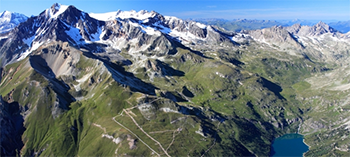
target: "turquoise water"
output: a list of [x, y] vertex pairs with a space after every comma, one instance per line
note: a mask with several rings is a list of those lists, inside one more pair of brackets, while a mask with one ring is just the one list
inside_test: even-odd
[[280, 157], [284, 156], [293, 157], [302, 157], [304, 153], [308, 151], [308, 147], [303, 141], [303, 136], [299, 134], [286, 134], [274, 140], [273, 145], [272, 143], [271, 156], [274, 157]]

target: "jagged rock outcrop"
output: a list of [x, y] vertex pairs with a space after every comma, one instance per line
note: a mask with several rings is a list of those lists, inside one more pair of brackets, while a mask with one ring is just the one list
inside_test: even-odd
[[256, 40], [260, 42], [269, 44], [279, 49], [286, 48], [302, 49], [304, 47], [298, 43], [292, 35], [292, 34], [287, 31], [284, 27], [280, 26], [275, 26], [271, 28], [267, 28], [260, 30], [250, 31], [249, 34]]
[[338, 33], [340, 33], [328, 25], [321, 21], [320, 22], [313, 26], [302, 26], [299, 24], [294, 24], [294, 25], [290, 27], [286, 27], [286, 31], [287, 30], [291, 33], [295, 35], [304, 36], [319, 36], [328, 33], [334, 34]]
[[40, 55], [41, 58], [44, 59], [56, 77], [60, 77], [62, 75], [73, 75], [73, 76], [77, 75], [77, 71], [74, 71], [74, 65], [76, 65], [80, 59], [80, 52], [74, 49], [71, 49], [68, 42], [57, 42], [59, 43], [55, 43], [48, 45], [46, 45], [45, 48], [41, 49], [37, 49], [35, 55]]
[[0, 96], [0, 127], [1, 125], [0, 132], [0, 146], [1, 156], [16, 156], [20, 155], [20, 151], [23, 146], [23, 142], [22, 141], [21, 136], [25, 130], [24, 126], [23, 125], [24, 120], [22, 116], [23, 115], [20, 115], [22, 109], [20, 105], [16, 102], [8, 103], [3, 100], [1, 94]]

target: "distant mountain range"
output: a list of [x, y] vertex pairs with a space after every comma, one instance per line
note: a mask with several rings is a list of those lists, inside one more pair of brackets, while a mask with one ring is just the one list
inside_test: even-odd
[[[274, 26], [291, 26], [295, 24], [305, 25], [308, 26], [312, 26], [319, 22], [304, 20], [297, 19], [295, 20], [259, 20], [239, 19], [231, 20], [221, 19], [217, 19], [213, 18], [211, 19], [193, 19], [196, 21], [206, 24], [211, 25], [215, 25], [223, 28], [227, 30], [232, 31], [238, 32], [242, 30], [251, 30], [267, 28]], [[332, 22], [328, 23], [328, 25], [339, 31], [343, 33], [346, 33], [350, 31], [350, 21], [340, 21], [338, 22]]]
[[330, 26], [343, 33], [346, 33], [350, 31], [350, 19], [349, 21], [345, 21], [333, 22], [329, 23]]
[[295, 24], [306, 25], [306, 26], [310, 26], [314, 25], [320, 21], [312, 21], [297, 19], [293, 19], [295, 20], [279, 20], [277, 21], [281, 23], [281, 25], [287, 26], [291, 26]]
[[266, 20], [256, 20], [240, 19], [234, 20], [216, 19], [201, 19], [197, 20], [194, 20], [208, 25], [214, 25], [220, 27], [221, 27], [227, 30], [232, 31], [238, 32], [242, 30], [253, 30], [258, 29], [267, 28], [278, 25], [281, 25], [281, 23], [276, 21]]

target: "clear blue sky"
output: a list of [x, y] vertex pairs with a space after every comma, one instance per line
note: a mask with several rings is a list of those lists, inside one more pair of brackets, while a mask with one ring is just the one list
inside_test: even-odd
[[0, 11], [9, 10], [7, 11], [22, 13], [28, 16], [37, 15], [45, 9], [50, 7], [55, 2], [66, 5], [74, 5], [79, 9], [89, 13], [91, 12], [98, 13], [117, 11], [118, 9], [126, 11], [129, 10], [149, 10], [149, 11], [153, 10], [165, 15], [174, 16], [185, 19], [190, 18], [205, 18], [246, 19], [287, 20], [297, 19], [314, 20], [350, 20], [350, 0], [55, 0], [0, 0]]

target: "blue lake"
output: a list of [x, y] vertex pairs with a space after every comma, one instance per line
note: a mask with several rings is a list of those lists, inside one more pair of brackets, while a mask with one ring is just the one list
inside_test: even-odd
[[274, 157], [280, 157], [284, 156], [295, 157], [302, 157], [303, 155], [303, 153], [307, 152], [309, 149], [307, 145], [303, 142], [303, 136], [299, 134], [286, 134], [274, 140], [271, 150], [271, 156]]

